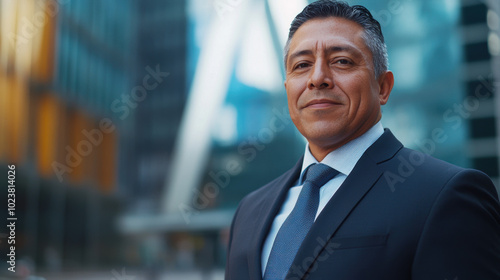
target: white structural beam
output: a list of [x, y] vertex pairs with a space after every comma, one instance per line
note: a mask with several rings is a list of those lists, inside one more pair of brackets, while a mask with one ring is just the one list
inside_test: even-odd
[[126, 216], [118, 220], [117, 228], [124, 234], [137, 234], [144, 233], [161, 232], [198, 231], [217, 230], [230, 227], [231, 221], [235, 211], [229, 210], [220, 210], [218, 211], [207, 211], [193, 216], [189, 223], [180, 215], [161, 214], [159, 215], [136, 215]]
[[[171, 214], [181, 213], [190, 204], [202, 177], [210, 151], [211, 133], [211, 128], [218, 113], [225, 100], [232, 71], [238, 43], [242, 36], [241, 32], [250, 10], [252, 1], [240, 1], [237, 6], [224, 11], [219, 10], [224, 7], [217, 7], [219, 17], [215, 17], [208, 29], [207, 38], [201, 50], [199, 60], [185, 109], [175, 147], [170, 171], [166, 181], [162, 201], [163, 212]], [[195, 209], [199, 211], [204, 209]]]

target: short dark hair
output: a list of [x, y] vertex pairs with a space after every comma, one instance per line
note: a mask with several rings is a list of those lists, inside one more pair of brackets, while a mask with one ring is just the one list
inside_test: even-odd
[[372, 52], [375, 76], [378, 77], [387, 71], [388, 67], [388, 60], [387, 49], [381, 29], [380, 23], [374, 19], [369, 10], [363, 6], [359, 5], [350, 6], [346, 2], [331, 0], [320, 0], [312, 3], [305, 7], [302, 12], [297, 15], [292, 22], [289, 32], [288, 39], [285, 46], [285, 51], [284, 62], [286, 68], [290, 44], [291, 39], [300, 26], [311, 19], [333, 17], [343, 18], [357, 23], [363, 27], [364, 31], [364, 39], [367, 46]]

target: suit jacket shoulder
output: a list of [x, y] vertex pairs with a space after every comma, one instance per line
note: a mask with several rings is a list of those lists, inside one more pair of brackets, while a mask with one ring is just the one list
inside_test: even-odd
[[[405, 148], [387, 129], [384, 134], [365, 152], [344, 182], [319, 215], [302, 243], [286, 279], [326, 279], [333, 274], [338, 279], [379, 279], [390, 280], [469, 279], [500, 280], [500, 206], [496, 190], [490, 179], [483, 172], [459, 167], [414, 150]], [[240, 204], [232, 224], [226, 275], [226, 279], [261, 279], [260, 258], [262, 244], [291, 184], [298, 178], [302, 161], [300, 159], [296, 166], [281, 176], [245, 197]]]

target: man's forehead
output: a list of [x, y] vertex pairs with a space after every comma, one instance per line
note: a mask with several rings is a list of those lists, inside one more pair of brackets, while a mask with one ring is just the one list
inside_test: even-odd
[[357, 23], [353, 21], [342, 18], [334, 17], [330, 17], [326, 18], [317, 18], [309, 20], [300, 26], [295, 33], [290, 41], [291, 45], [295, 45], [303, 41], [312, 40], [322, 41], [323, 40], [335, 40], [333, 39], [351, 41], [354, 43], [363, 43], [364, 41], [363, 35], [364, 31], [363, 27]]
[[291, 39], [289, 49], [291, 54], [305, 50], [317, 50], [318, 48], [329, 52], [337, 51], [360, 52], [369, 51], [367, 47], [363, 36], [364, 30], [360, 25], [352, 21], [341, 18], [332, 17], [328, 18], [322, 18], [309, 20], [300, 27]]
[[354, 44], [350, 41], [346, 40], [342, 37], [336, 37], [328, 40], [324, 40], [306, 39], [298, 41], [296, 44], [291, 44], [290, 51], [313, 50], [317, 50], [319, 49], [325, 52], [339, 52], [343, 51], [348, 52], [354, 52], [361, 51], [358, 45]]

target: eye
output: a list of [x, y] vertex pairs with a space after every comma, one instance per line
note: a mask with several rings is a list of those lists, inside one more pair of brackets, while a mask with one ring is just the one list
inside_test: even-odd
[[300, 63], [296, 65], [294, 69], [299, 69], [308, 67], [310, 65], [307, 63]]
[[334, 62], [337, 64], [346, 65], [352, 64], [349, 60], [345, 59], [340, 59]]

